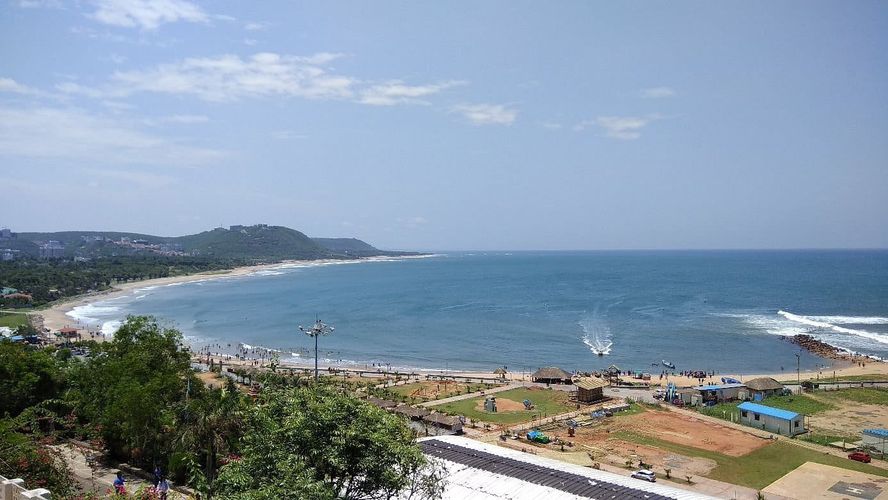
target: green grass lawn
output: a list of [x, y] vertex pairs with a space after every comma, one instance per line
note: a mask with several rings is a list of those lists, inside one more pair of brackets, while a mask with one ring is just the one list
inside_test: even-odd
[[866, 404], [879, 405], [888, 405], [888, 389], [874, 388], [858, 388], [841, 389], [833, 391], [819, 391], [815, 394], [819, 397], [839, 402], [844, 400], [848, 400]]
[[12, 313], [0, 313], [0, 327], [9, 327], [14, 329], [19, 326], [28, 324], [28, 318], [26, 314]]
[[888, 470], [883, 469], [844, 458], [837, 457], [780, 441], [765, 446], [744, 456], [738, 457], [727, 456], [719, 453], [681, 445], [631, 432], [618, 432], [611, 435], [617, 438], [636, 443], [650, 446], [687, 456], [707, 458], [719, 464], [706, 477], [752, 488], [761, 489], [806, 462], [813, 462], [867, 473], [888, 478]]
[[738, 403], [734, 402], [735, 403], [720, 403], [710, 407], [702, 406], [698, 408], [699, 413], [718, 418], [735, 422], [739, 422], [739, 411], [737, 407]]
[[[454, 388], [449, 391], [442, 391], [436, 399], [444, 399], [448, 397], [479, 391], [495, 387], [493, 384], [476, 383], [468, 385], [468, 392], [465, 384], [451, 384]], [[413, 383], [390, 387], [387, 389], [396, 395], [397, 398], [406, 401], [412, 401], [411, 394], [424, 385], [428, 386], [428, 382], [423, 383]], [[432, 400], [432, 398], [424, 397], [418, 397], [414, 401], [421, 402]]]
[[490, 413], [476, 410], [479, 401], [483, 402], [484, 396], [459, 401], [438, 406], [434, 409], [455, 415], [463, 415], [474, 420], [502, 424], [515, 424], [529, 421], [541, 414], [544, 418], [575, 410], [576, 406], [569, 403], [569, 392], [554, 390], [530, 390], [526, 388], [517, 388], [494, 394], [498, 401], [502, 399], [509, 399], [520, 403], [525, 399], [529, 400], [535, 405], [535, 409], [531, 411], [522, 410], [516, 411], [499, 411], [495, 413]]
[[837, 407], [829, 403], [823, 402], [806, 395], [795, 395], [769, 397], [756, 403], [771, 407], [779, 408], [807, 415], [810, 415], [829, 410], [835, 409]]

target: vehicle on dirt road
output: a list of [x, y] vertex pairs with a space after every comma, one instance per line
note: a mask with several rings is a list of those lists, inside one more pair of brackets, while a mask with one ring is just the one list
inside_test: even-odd
[[640, 479], [651, 482], [656, 482], [656, 476], [654, 472], [649, 470], [641, 469], [631, 474], [631, 477], [638, 479]]
[[868, 453], [862, 452], [854, 452], [848, 455], [849, 459], [865, 463], [871, 463], [871, 457]]

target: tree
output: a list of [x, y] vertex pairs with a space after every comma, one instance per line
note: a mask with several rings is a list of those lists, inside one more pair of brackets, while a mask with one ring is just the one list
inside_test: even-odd
[[31, 437], [15, 431], [16, 422], [9, 420], [0, 420], [0, 475], [10, 478], [23, 478], [28, 488], [48, 488], [54, 496], [63, 498], [74, 492], [74, 484], [72, 476], [64, 461], [57, 452], [46, 446], [39, 445]]
[[15, 416], [25, 409], [46, 399], [51, 399], [57, 397], [63, 387], [62, 370], [61, 365], [52, 355], [52, 350], [33, 350], [22, 344], [0, 341], [0, 418], [5, 414]]
[[281, 497], [368, 499], [386, 499], [405, 492], [415, 498], [430, 498], [440, 494], [442, 481], [438, 469], [426, 460], [420, 449], [413, 441], [412, 432], [401, 419], [365, 402], [323, 386], [308, 388], [269, 389], [264, 392], [258, 405], [253, 408], [247, 420], [248, 429], [242, 445], [242, 459], [222, 467], [216, 484], [218, 493], [227, 498], [255, 499]]
[[177, 330], [162, 328], [151, 317], [130, 317], [115, 334], [113, 341], [96, 345], [89, 360], [73, 374], [71, 381], [73, 388], [67, 396], [73, 403], [82, 422], [90, 424], [102, 434], [112, 454], [143, 464], [160, 463], [170, 448], [170, 437], [175, 427], [176, 409], [183, 404], [187, 386], [200, 386], [190, 367], [190, 356], [181, 342], [181, 335]]
[[208, 495], [212, 495], [219, 455], [235, 448], [237, 440], [241, 437], [241, 431], [243, 427], [243, 401], [233, 381], [229, 378], [225, 387], [221, 389], [211, 389], [203, 392], [201, 397], [192, 400], [185, 407], [180, 419], [178, 440], [185, 448], [203, 456], [204, 467], [202, 472]]

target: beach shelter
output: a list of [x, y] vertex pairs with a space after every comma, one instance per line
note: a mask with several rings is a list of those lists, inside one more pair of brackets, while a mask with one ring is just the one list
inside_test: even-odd
[[578, 379], [575, 383], [577, 390], [577, 400], [580, 402], [592, 402], [604, 399], [603, 390], [608, 384], [606, 381], [598, 378], [590, 377], [585, 377]]
[[501, 378], [505, 378], [507, 374], [507, 370], [506, 370], [502, 367], [500, 367], [493, 371], [493, 373]]
[[753, 400], [758, 401], [771, 396], [782, 394], [785, 388], [781, 383], [774, 379], [769, 377], [762, 377], [749, 380], [745, 383], [748, 390], [749, 396]]
[[549, 383], [562, 384], [568, 384], [572, 383], [572, 376], [569, 372], [557, 367], [545, 367], [535, 371], [531, 378], [533, 382], [551, 384]]

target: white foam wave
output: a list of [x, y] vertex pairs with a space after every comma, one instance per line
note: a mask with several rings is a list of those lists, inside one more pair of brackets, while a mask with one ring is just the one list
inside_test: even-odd
[[102, 303], [93, 303], [74, 307], [71, 311], [66, 312], [66, 315], [78, 321], [89, 323], [98, 323], [102, 317], [112, 316], [121, 311], [120, 306], [100, 305]]
[[804, 316], [807, 318], [814, 321], [833, 324], [834, 325], [877, 325], [888, 324], [888, 318], [882, 317], [841, 316]]
[[101, 329], [101, 333], [106, 336], [112, 336], [115, 334], [122, 324], [122, 322], [118, 320], [114, 320], [112, 321], [108, 321], [103, 323]]
[[798, 315], [785, 311], [779, 310], [778, 314], [791, 321], [817, 328], [866, 338], [884, 344], [888, 344], [888, 336], [877, 333], [864, 330], [852, 329], [840, 326], [828, 322], [816, 320], [815, 317], [810, 317]]

